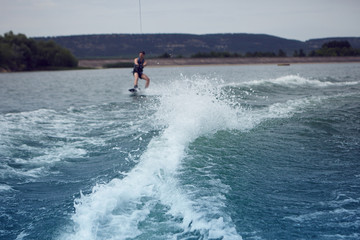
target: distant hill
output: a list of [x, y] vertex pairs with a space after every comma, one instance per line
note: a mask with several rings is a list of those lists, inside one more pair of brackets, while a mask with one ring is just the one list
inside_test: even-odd
[[[237, 34], [206, 34], [202, 35], [188, 34], [111, 34], [89, 35], [66, 36], [52, 37], [34, 38], [37, 40], [53, 40], [58, 44], [68, 49], [78, 58], [127, 58], [136, 56], [139, 50], [145, 50], [148, 57], [155, 57], [167, 53], [174, 57], [182, 56], [187, 57], [199, 52], [227, 52], [244, 54], [248, 52], [272, 52], [277, 53], [280, 49], [287, 53], [288, 57], [292, 55], [295, 50], [302, 49], [307, 52], [314, 49], [321, 47], [322, 39], [315, 39], [304, 42], [296, 40], [291, 40], [269, 35], [261, 34], [249, 34], [239, 33]], [[350, 44], [359, 43], [360, 38], [351, 38]]]

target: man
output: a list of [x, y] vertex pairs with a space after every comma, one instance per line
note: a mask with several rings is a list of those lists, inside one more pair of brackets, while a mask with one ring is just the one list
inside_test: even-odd
[[139, 57], [134, 59], [134, 67], [133, 71], [134, 79], [134, 88], [138, 88], [138, 79], [140, 78], [145, 80], [146, 81], [145, 88], [148, 88], [150, 83], [150, 80], [148, 76], [143, 73], [143, 69], [147, 64], [144, 57], [146, 52], [142, 51], [140, 52], [139, 53]]

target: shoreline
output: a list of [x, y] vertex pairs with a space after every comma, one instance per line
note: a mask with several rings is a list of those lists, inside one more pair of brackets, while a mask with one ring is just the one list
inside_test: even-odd
[[[148, 67], [151, 68], [161, 67], [192, 66], [229, 65], [269, 65], [288, 66], [294, 64], [313, 64], [336, 63], [360, 63], [360, 57], [258, 57], [250, 58], [241, 57], [237, 58], [154, 58], [146, 59], [148, 63]], [[44, 71], [67, 70], [99, 69], [106, 69], [103, 65], [118, 63], [132, 63], [134, 59], [114, 58], [109, 59], [82, 59], [78, 60], [78, 67], [74, 68], [45, 69], [34, 70], [37, 71]], [[0, 67], [0, 73], [10, 73], [12, 72]], [[18, 71], [21, 72], [28, 72], [26, 71]]]
[[[247, 58], [241, 57], [243, 58], [162, 58], [146, 59], [149, 67], [188, 66], [211, 65], [250, 65], [267, 64], [271, 64], [283, 66], [287, 66], [292, 64], [323, 63], [343, 63], [360, 62], [360, 57], [276, 57], [266, 58], [268, 57], [260, 58]], [[103, 65], [107, 64], [118, 63], [126, 63], [133, 62], [133, 59], [80, 59], [79, 62], [79, 67], [92, 68], [103, 68]]]

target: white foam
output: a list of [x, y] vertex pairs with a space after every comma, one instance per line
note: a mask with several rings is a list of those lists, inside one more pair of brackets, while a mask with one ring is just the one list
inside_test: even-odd
[[[310, 213], [303, 214], [301, 215], [284, 217], [284, 219], [288, 219], [293, 221], [296, 222], [300, 222], [313, 221], [314, 219], [335, 218], [338, 216], [344, 215], [351, 216], [356, 216], [359, 214], [359, 210], [355, 209], [348, 210], [348, 209], [341, 208], [337, 208], [337, 209], [330, 210], [318, 211]], [[341, 223], [344, 225], [356, 225], [356, 227], [359, 227], [360, 221], [356, 221], [358, 222], [346, 223]]]
[[[0, 115], [0, 150], [2, 155], [11, 163], [21, 164], [21, 168], [12, 168], [10, 163], [6, 168], [0, 170], [0, 175], [14, 175], [36, 177], [48, 173], [47, 169], [53, 164], [71, 158], [83, 158], [88, 153], [88, 149], [94, 146], [104, 146], [107, 139], [116, 137], [120, 134], [118, 125], [114, 128], [108, 127], [114, 125], [114, 117], [122, 116], [123, 110], [117, 111], [109, 111], [110, 116], [104, 116], [104, 112], [100, 111], [98, 106], [80, 107], [76, 112], [73, 108], [63, 111], [58, 111], [45, 109], [41, 109], [27, 112], [11, 113]], [[89, 132], [97, 129], [108, 129], [108, 132], [98, 135], [89, 136]]]
[[270, 84], [274, 84], [291, 87], [305, 86], [322, 87], [334, 86], [338, 86], [355, 85], [360, 83], [356, 81], [350, 82], [346, 81], [342, 82], [321, 81], [317, 79], [310, 79], [296, 75], [288, 75], [286, 76], [285, 76], [273, 79], [267, 79], [255, 80], [242, 83], [242, 84], [249, 85], [259, 85]]
[[13, 190], [11, 186], [4, 184], [0, 184], [0, 192], [10, 191]]
[[[195, 77], [195, 79], [183, 79], [171, 83], [168, 87], [162, 88], [155, 114], [148, 121], [163, 129], [162, 133], [150, 141], [145, 152], [141, 155], [138, 165], [128, 173], [123, 175], [123, 179], [114, 179], [108, 183], [95, 186], [91, 194], [83, 195], [74, 202], [76, 211], [72, 218], [74, 225], [74, 231], [60, 237], [64, 239], [120, 239], [133, 238], [142, 234], [147, 234], [141, 223], [150, 221], [149, 216], [157, 204], [165, 205], [166, 212], [160, 214], [173, 216], [165, 223], [182, 229], [182, 233], [190, 232], [198, 232], [205, 238], [241, 239], [230, 216], [224, 210], [225, 193], [200, 199], [195, 199], [188, 195], [179, 183], [177, 177], [179, 166], [186, 155], [186, 147], [199, 136], [212, 134], [219, 130], [236, 129], [242, 131], [250, 130], [266, 119], [288, 117], [312, 102], [308, 99], [291, 100], [283, 103], [277, 103], [260, 110], [243, 109], [238, 103], [234, 104], [223, 95], [220, 82], [210, 79]], [[179, 222], [173, 219], [182, 219]]]
[[29, 235], [29, 234], [24, 231], [22, 231], [16, 238], [15, 240], [22, 240]]
[[66, 239], [114, 239], [124, 239], [141, 235], [143, 230], [137, 225], [148, 218], [151, 211], [156, 204], [167, 206], [167, 214], [180, 218], [181, 222], [171, 221], [167, 224], [175, 225], [186, 231], [199, 231], [209, 236], [224, 237], [224, 239], [242, 239], [237, 233], [229, 217], [213, 219], [207, 219], [205, 209], [200, 211], [193, 208], [193, 199], [189, 199], [179, 185], [176, 176], [176, 172], [185, 154], [186, 148], [191, 141], [204, 134], [209, 134], [221, 129], [233, 128], [237, 123], [237, 113], [224, 101], [219, 100], [218, 89], [212, 85], [206, 79], [195, 82], [191, 81], [177, 81], [169, 88], [164, 91], [157, 106], [157, 113], [151, 118], [155, 125], [164, 127], [161, 135], [152, 139], [149, 144], [146, 151], [142, 154], [138, 165], [122, 179], [114, 179], [107, 184], [95, 186], [91, 194], [83, 196], [75, 202], [76, 212], [72, 218], [75, 225], [75, 232], [62, 237]]

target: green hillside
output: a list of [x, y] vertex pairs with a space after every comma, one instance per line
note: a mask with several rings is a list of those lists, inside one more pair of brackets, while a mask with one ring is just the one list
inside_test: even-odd
[[138, 51], [144, 49], [147, 53], [147, 57], [156, 57], [168, 52], [171, 56], [176, 57], [180, 56], [187, 57], [199, 52], [226, 52], [237, 53], [245, 55], [248, 52], [277, 52], [281, 49], [290, 55], [296, 50], [307, 48], [304, 42], [294, 40], [290, 40], [278, 37], [262, 34], [207, 34], [203, 35], [185, 34], [105, 34], [103, 35], [89, 35], [67, 36], [40, 38], [35, 38], [38, 40], [52, 40], [71, 51], [77, 58], [98, 58], [121, 57], [125, 58], [134, 56]]
[[219, 53], [223, 53], [240, 54], [244, 56], [251, 56], [251, 53], [261, 52], [266, 53], [283, 53], [289, 56], [293, 56], [295, 52], [303, 52], [307, 54], [314, 50], [319, 49], [325, 43], [331, 41], [348, 41], [353, 48], [360, 48], [360, 38], [335, 38], [313, 39], [304, 42], [296, 40], [291, 40], [264, 34], [252, 34], [239, 33], [235, 34], [206, 34], [202, 35], [188, 34], [114, 34], [84, 35], [66, 36], [35, 38], [37, 40], [47, 41], [52, 40], [61, 46], [67, 48], [78, 58], [125, 58], [134, 57], [139, 50], [145, 50], [148, 57], [168, 56], [175, 57], [189, 57], [199, 53], [208, 53], [212, 52]]

